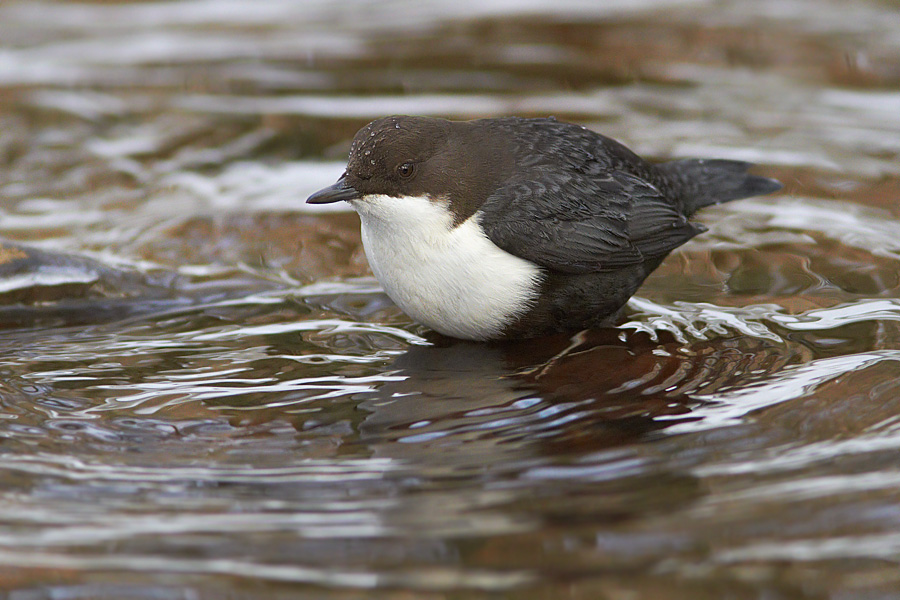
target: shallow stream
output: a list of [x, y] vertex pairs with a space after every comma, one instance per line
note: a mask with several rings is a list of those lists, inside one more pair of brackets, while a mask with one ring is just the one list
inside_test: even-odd
[[[0, 237], [0, 476], [0, 594], [17, 599], [533, 598], [630, 600], [900, 598], [900, 4], [890, 0], [648, 0], [597, 2], [201, 0], [154, 2], [8, 0], [0, 4]], [[435, 339], [391, 304], [367, 269], [353, 212], [313, 210], [303, 199], [341, 174], [352, 134], [370, 119], [392, 112], [466, 118], [495, 115], [556, 116], [603, 131], [652, 159], [698, 156], [751, 160], [786, 184], [782, 193], [705, 210], [698, 219], [711, 229], [674, 253], [640, 290], [621, 328], [502, 346]], [[17, 256], [33, 252], [37, 262], [15, 270]]]

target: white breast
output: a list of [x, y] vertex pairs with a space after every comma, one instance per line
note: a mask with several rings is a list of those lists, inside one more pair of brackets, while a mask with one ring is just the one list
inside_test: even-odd
[[525, 311], [536, 298], [540, 276], [538, 266], [501, 250], [487, 238], [474, 217], [454, 228], [452, 216], [445, 204], [422, 197], [392, 197], [380, 195], [371, 195], [351, 203], [361, 217], [363, 245], [372, 270], [393, 301], [413, 319], [446, 335], [465, 339], [482, 340], [494, 337], [508, 324]]

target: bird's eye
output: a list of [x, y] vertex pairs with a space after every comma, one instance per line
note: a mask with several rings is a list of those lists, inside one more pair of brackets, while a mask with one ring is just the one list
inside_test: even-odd
[[409, 178], [414, 174], [415, 170], [415, 164], [411, 162], [406, 162], [398, 166], [397, 169], [398, 174], [403, 178]]

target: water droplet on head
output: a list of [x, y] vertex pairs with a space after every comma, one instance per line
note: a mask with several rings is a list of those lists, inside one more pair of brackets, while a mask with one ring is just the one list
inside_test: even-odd
[[375, 133], [374, 131], [370, 133], [370, 137], [375, 137], [376, 133], [376, 131]]
[[365, 150], [364, 153], [365, 156], [369, 156], [371, 154], [371, 150]]
[[376, 160], [370, 160], [371, 165], [375, 166], [374, 165], [376, 164], [375, 161]]

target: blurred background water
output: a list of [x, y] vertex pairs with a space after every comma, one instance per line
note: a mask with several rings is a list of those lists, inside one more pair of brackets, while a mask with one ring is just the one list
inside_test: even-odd
[[[167, 599], [271, 598], [871, 599], [900, 597], [900, 4], [893, 0], [380, 1], [196, 0], [151, 2], [6, 0], [0, 4], [0, 236], [0, 526], [0, 594], [14, 599]], [[480, 345], [433, 338], [391, 305], [367, 269], [353, 212], [312, 210], [303, 199], [340, 175], [353, 133], [370, 119], [393, 112], [467, 118], [497, 115], [555, 116], [595, 128], [653, 159], [702, 156], [750, 160], [786, 184], [783, 193], [706, 210], [699, 218], [711, 230], [674, 253], [641, 289], [620, 329], [515, 344]]]

